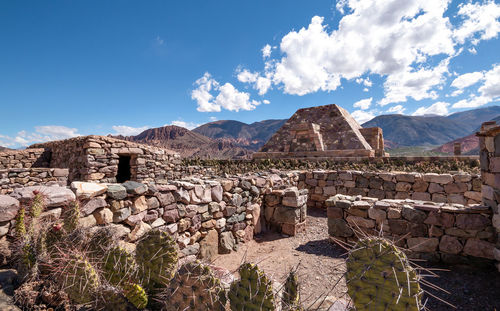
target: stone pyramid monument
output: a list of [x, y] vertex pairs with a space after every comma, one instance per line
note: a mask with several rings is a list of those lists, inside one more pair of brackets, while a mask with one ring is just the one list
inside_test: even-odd
[[294, 114], [269, 140], [259, 151], [252, 156], [256, 158], [314, 158], [323, 157], [327, 158], [336, 157], [365, 157], [384, 156], [382, 130], [378, 128], [371, 128], [363, 129], [347, 111], [338, 105], [328, 105], [299, 109]]

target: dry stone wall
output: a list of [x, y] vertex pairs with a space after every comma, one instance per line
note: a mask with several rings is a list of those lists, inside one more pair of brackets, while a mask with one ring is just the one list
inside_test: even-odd
[[[71, 182], [71, 189], [66, 187], [33, 186], [15, 189], [10, 195], [0, 195], [0, 259], [9, 257], [6, 251], [14, 225], [14, 219], [21, 205], [28, 204], [33, 197], [33, 191], [37, 190], [44, 195], [48, 210], [41, 216], [58, 219], [67, 205], [77, 198], [80, 202], [80, 226], [87, 228], [106, 225], [112, 226], [126, 242], [133, 243], [154, 227], [166, 231], [176, 238], [182, 256], [198, 255], [208, 259], [219, 253], [228, 253], [237, 249], [240, 243], [253, 239], [254, 234], [269, 229], [276, 229], [291, 236], [305, 229], [305, 222], [307, 191], [288, 187], [289, 181], [274, 174], [267, 176], [250, 176], [211, 180], [193, 179], [169, 181], [163, 184], [146, 184], [130, 181], [120, 184], [111, 184], [80, 182]], [[272, 211], [285, 209], [290, 212], [285, 215], [277, 214], [267, 222], [265, 217], [267, 201], [278, 201], [272, 204]], [[272, 188], [284, 188], [279, 191]]]
[[170, 177], [172, 168], [180, 162], [180, 158], [178, 154], [167, 150], [146, 145], [138, 144], [103, 136], [86, 136], [35, 145], [31, 147], [42, 148], [50, 151], [51, 155], [50, 167], [57, 168], [69, 168], [69, 181], [78, 181], [116, 182], [116, 178], [120, 156], [129, 156], [130, 160], [131, 180], [142, 182], [151, 182], [169, 178]]
[[22, 168], [41, 167], [48, 167], [50, 162], [50, 155], [42, 148], [30, 148], [32, 149], [18, 150], [12, 150], [8, 151], [0, 152], [0, 169]]
[[453, 203], [465, 205], [479, 204], [481, 200], [481, 180], [480, 175], [464, 173], [457, 174], [413, 173], [393, 173], [350, 171], [314, 171], [299, 173], [298, 189], [309, 189], [309, 197], [308, 206], [324, 208], [326, 199], [336, 194], [357, 195], [381, 199], [408, 199], [446, 203]]
[[440, 260], [451, 263], [467, 263], [468, 257], [494, 260], [494, 251], [497, 238], [491, 219], [491, 209], [483, 206], [475, 206], [471, 207], [410, 200], [381, 200], [357, 196], [335, 195], [326, 201], [327, 209], [329, 234], [334, 240], [343, 242], [354, 239], [363, 232], [378, 236], [382, 232], [384, 236], [397, 242], [399, 246], [408, 249], [411, 256], [431, 260]]
[[53, 185], [66, 186], [68, 182], [69, 169], [47, 168], [17, 168], [15, 169], [0, 169], [0, 194], [7, 194], [13, 192], [16, 188], [39, 185], [46, 185], [50, 186]]

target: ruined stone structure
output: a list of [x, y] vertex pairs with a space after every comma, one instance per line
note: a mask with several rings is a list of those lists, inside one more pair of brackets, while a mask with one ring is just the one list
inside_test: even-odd
[[[500, 200], [500, 125], [497, 125], [495, 121], [489, 121], [483, 123], [481, 128], [477, 135], [479, 137], [480, 159], [482, 182], [482, 203], [492, 209], [493, 213], [493, 225], [496, 230], [497, 235], [500, 234], [500, 212], [499, 208]], [[495, 259], [500, 262], [500, 244], [497, 242], [494, 252]], [[500, 264], [498, 262], [497, 267], [500, 272]]]
[[69, 168], [68, 181], [122, 182], [129, 180], [144, 182], [165, 179], [175, 162], [179, 160], [178, 154], [173, 151], [102, 136], [96, 136], [92, 135], [63, 140], [37, 144], [30, 147], [45, 151], [49, 156], [50, 160], [48, 166], [52, 168]]
[[262, 158], [317, 158], [348, 157], [364, 157], [385, 156], [382, 132], [381, 128], [369, 128], [363, 129], [346, 110], [335, 104], [315, 107], [300, 109], [285, 123], [253, 157], [257, 159]]

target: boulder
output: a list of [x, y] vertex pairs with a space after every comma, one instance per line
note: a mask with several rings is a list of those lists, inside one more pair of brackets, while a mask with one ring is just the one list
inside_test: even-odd
[[10, 195], [23, 203], [28, 203], [34, 196], [33, 191], [38, 191], [44, 196], [46, 207], [57, 207], [64, 206], [75, 200], [76, 198], [75, 194], [69, 189], [64, 187], [52, 186], [28, 186], [30, 187], [18, 188]]
[[133, 181], [127, 181], [121, 185], [126, 188], [127, 193], [141, 195], [139, 194], [144, 194], [148, 189], [147, 185]]
[[200, 258], [205, 259], [209, 261], [214, 258], [218, 254], [219, 242], [219, 235], [217, 231], [215, 230], [209, 230], [206, 236], [200, 241], [199, 256]]
[[232, 232], [222, 232], [220, 236], [219, 249], [219, 253], [223, 254], [227, 254], [229, 253], [236, 248], [236, 241]]
[[493, 250], [495, 247], [495, 245], [486, 241], [470, 238], [472, 239], [468, 239], [465, 245], [463, 250], [464, 254], [476, 257], [478, 257], [490, 259], [494, 259]]
[[9, 221], [15, 218], [19, 209], [20, 209], [20, 203], [18, 200], [6, 195], [0, 195], [0, 222]]
[[115, 200], [121, 200], [126, 198], [127, 196], [127, 189], [123, 186], [119, 184], [109, 184], [107, 190], [107, 197], [111, 198]]
[[107, 202], [102, 198], [92, 198], [82, 203], [80, 207], [80, 213], [84, 216], [92, 214], [96, 209], [102, 208], [107, 206]]
[[107, 224], [111, 223], [113, 220], [113, 213], [110, 209], [106, 208], [104, 208], [94, 212], [93, 214], [96, 219], [96, 221], [98, 225]]
[[444, 235], [443, 237], [442, 235], [439, 245], [439, 250], [442, 252], [454, 254], [458, 254], [462, 251], [463, 247], [457, 237], [450, 236], [448, 235]]
[[133, 242], [136, 241], [146, 234], [146, 233], [152, 229], [151, 226], [141, 221], [142, 222], [138, 223], [128, 235], [128, 237], [129, 241]]
[[76, 197], [79, 199], [87, 199], [95, 197], [102, 194], [106, 193], [106, 192], [108, 188], [106, 185], [102, 184], [86, 182], [75, 181], [71, 183], [71, 189], [76, 192]]

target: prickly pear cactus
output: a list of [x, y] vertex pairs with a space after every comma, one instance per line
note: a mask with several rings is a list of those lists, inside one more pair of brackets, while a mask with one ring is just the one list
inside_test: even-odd
[[108, 251], [113, 247], [116, 242], [112, 232], [109, 228], [105, 227], [99, 227], [98, 230], [93, 233], [90, 238], [87, 246], [89, 251], [89, 255], [93, 258], [99, 261], [103, 261], [106, 257]]
[[165, 288], [174, 275], [178, 259], [177, 246], [175, 241], [165, 232], [159, 230], [155, 230], [147, 233], [145, 237], [142, 240], [138, 242], [136, 250], [136, 260], [139, 267], [139, 271], [143, 278], [143, 283], [149, 290], [153, 290], [156, 288]]
[[231, 311], [261, 310], [264, 311], [272, 311], [276, 310], [274, 302], [274, 296], [271, 282], [261, 270], [255, 265], [249, 263], [245, 263], [239, 267], [240, 280], [232, 284], [228, 293]]
[[87, 303], [92, 301], [100, 283], [98, 273], [90, 263], [83, 255], [73, 254], [68, 260], [64, 262], [65, 266], [61, 272], [60, 275], [64, 284], [64, 289], [72, 301], [79, 304]]
[[195, 261], [183, 265], [177, 272], [173, 279], [172, 279], [166, 292], [162, 297], [165, 302], [165, 311], [195, 310], [201, 311], [208, 310], [225, 310], [225, 303], [222, 297], [225, 294], [220, 282], [213, 274], [211, 270], [208, 266]]
[[69, 206], [64, 210], [63, 215], [64, 224], [63, 227], [66, 232], [69, 233], [73, 232], [78, 226], [78, 223], [80, 215], [80, 210], [79, 205], [77, 201], [72, 201]]
[[357, 311], [370, 310], [399, 310], [414, 311], [421, 310], [422, 306], [421, 302], [422, 294], [419, 283], [419, 276], [415, 270], [411, 267], [406, 255], [391, 242], [383, 238], [378, 238], [374, 237], [361, 239], [349, 254], [346, 264], [347, 268], [346, 275], [346, 281], [348, 289], [348, 293], [352, 300]]
[[110, 284], [115, 285], [119, 285], [126, 281], [129, 281], [135, 277], [136, 267], [136, 263], [133, 255], [129, 253], [124, 249], [120, 247], [113, 247], [110, 251], [106, 256], [103, 268], [104, 275]]
[[128, 301], [134, 305], [137, 309], [143, 309], [147, 306], [148, 302], [148, 297], [145, 291], [140, 285], [133, 283], [124, 283], [123, 288], [124, 294]]
[[282, 300], [282, 309], [289, 311], [297, 311], [302, 310], [300, 306], [299, 284], [297, 275], [294, 271], [290, 271], [288, 276], [283, 287]]
[[98, 289], [99, 294], [100, 294], [99, 298], [96, 303], [96, 310], [104, 310], [123, 311], [127, 311], [129, 308], [129, 304], [126, 298], [122, 293], [121, 290], [119, 290], [110, 286], [102, 287]]

